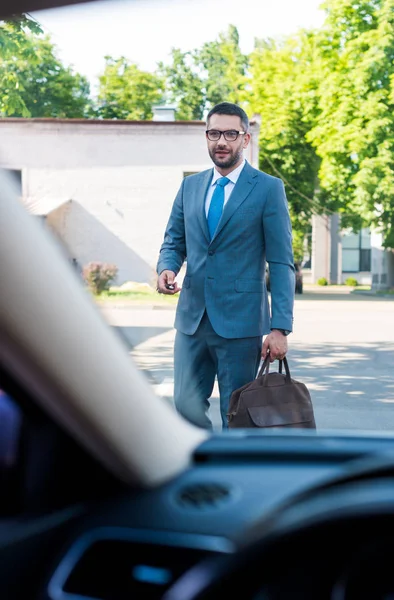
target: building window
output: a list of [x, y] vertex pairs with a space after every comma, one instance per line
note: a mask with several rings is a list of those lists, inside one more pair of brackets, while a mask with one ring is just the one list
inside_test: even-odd
[[346, 273], [365, 272], [371, 272], [371, 235], [369, 229], [362, 229], [359, 233], [348, 232], [343, 234], [342, 239], [342, 272]]
[[342, 251], [342, 271], [346, 273], [347, 272], [358, 272], [360, 269], [360, 252], [358, 249], [354, 249], [344, 248]]
[[367, 272], [371, 271], [371, 249], [361, 249], [360, 252], [360, 271]]

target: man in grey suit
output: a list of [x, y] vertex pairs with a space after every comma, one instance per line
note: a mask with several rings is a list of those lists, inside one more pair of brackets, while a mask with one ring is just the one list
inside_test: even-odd
[[[251, 167], [244, 159], [243, 152], [250, 142], [249, 123], [246, 113], [237, 105], [224, 102], [212, 108], [207, 119], [207, 146], [214, 168], [185, 178], [175, 199], [158, 260], [158, 292], [172, 295], [181, 292], [175, 320], [176, 335], [174, 353], [174, 397], [176, 408], [186, 418], [200, 427], [211, 428], [212, 424], [208, 415], [209, 403], [216, 375], [220, 392], [220, 406], [223, 428], [227, 427], [228, 404], [232, 392], [255, 378], [260, 361], [269, 352], [271, 362], [287, 354], [287, 336], [292, 330], [295, 283], [291, 225], [286, 197], [282, 181]], [[265, 283], [266, 259], [270, 268], [271, 296], [271, 312]], [[186, 259], [187, 269], [181, 290], [175, 279]], [[262, 346], [262, 335], [267, 336]]]

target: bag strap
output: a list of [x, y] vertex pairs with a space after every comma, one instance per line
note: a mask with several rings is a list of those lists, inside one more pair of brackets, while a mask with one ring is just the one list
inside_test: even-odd
[[[283, 364], [285, 369], [285, 380], [286, 384], [291, 384], [291, 377], [290, 370], [288, 364], [287, 358], [284, 356], [283, 360], [279, 360], [279, 373], [282, 374], [283, 370]], [[268, 375], [270, 367], [270, 357], [268, 353], [261, 367], [257, 377], [261, 377], [265, 374]]]
[[290, 370], [288, 364], [287, 358], [285, 356], [282, 361], [281, 359], [280, 361], [279, 368], [279, 372], [282, 373], [282, 363], [283, 363], [285, 370], [285, 380], [287, 384], [290, 384], [291, 382], [291, 377]]
[[266, 371], [266, 374], [269, 374], [270, 362], [269, 352], [267, 355], [259, 371], [257, 376], [258, 378], [263, 376], [265, 371]]

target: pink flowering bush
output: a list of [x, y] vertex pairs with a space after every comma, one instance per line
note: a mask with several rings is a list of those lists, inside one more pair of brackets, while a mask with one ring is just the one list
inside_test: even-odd
[[117, 265], [98, 262], [91, 262], [83, 268], [83, 277], [89, 288], [95, 295], [99, 295], [104, 291], [109, 289], [110, 285], [116, 278], [118, 271]]

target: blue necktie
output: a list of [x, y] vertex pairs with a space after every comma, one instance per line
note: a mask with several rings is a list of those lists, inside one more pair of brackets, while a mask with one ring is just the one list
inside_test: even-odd
[[220, 220], [222, 214], [225, 196], [225, 192], [224, 187], [231, 181], [226, 177], [222, 177], [216, 181], [216, 185], [211, 201], [209, 209], [207, 218], [210, 237], [211, 240], [214, 235]]

